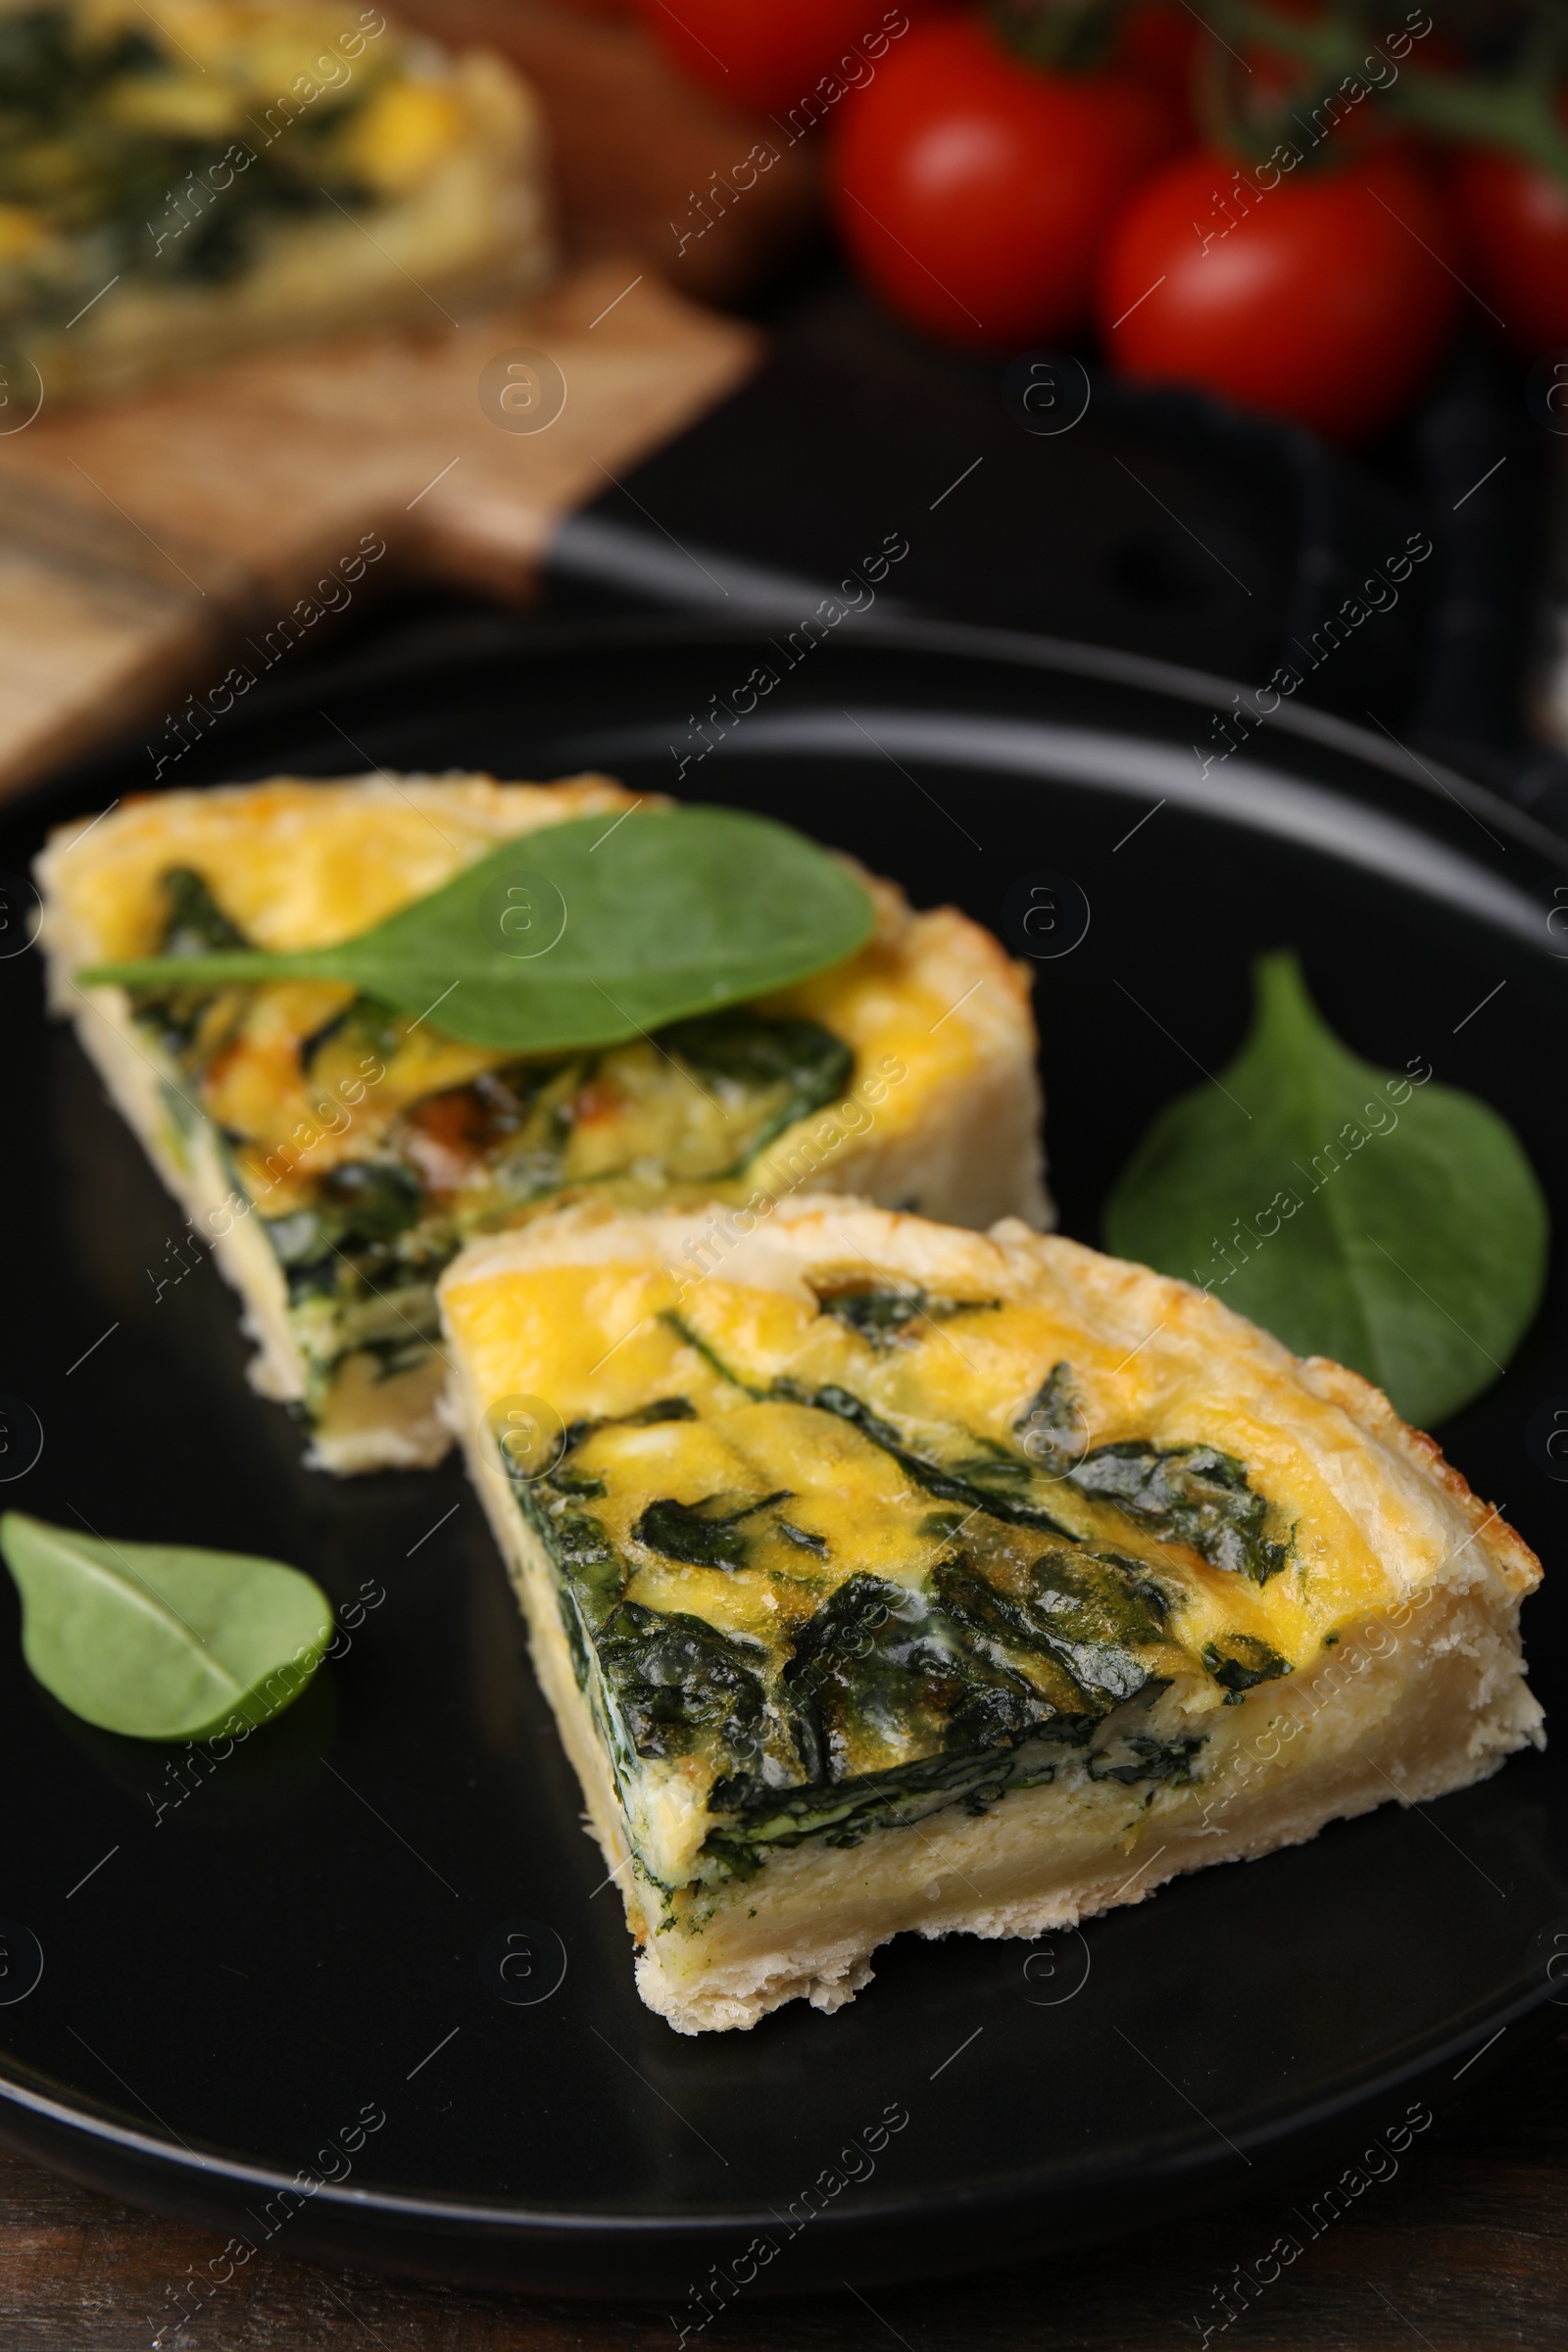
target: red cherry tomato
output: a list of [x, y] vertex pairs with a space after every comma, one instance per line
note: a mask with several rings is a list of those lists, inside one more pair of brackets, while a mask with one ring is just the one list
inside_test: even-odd
[[1415, 394], [1441, 350], [1452, 323], [1458, 288], [1438, 257], [1447, 242], [1446, 219], [1428, 179], [1406, 153], [1392, 147], [1353, 158], [1336, 170], [1263, 168], [1237, 192], [1234, 162], [1207, 153], [1178, 160], [1134, 197], [1116, 225], [1101, 275], [1099, 316], [1103, 347], [1117, 371], [1138, 379], [1192, 384], [1348, 442], [1363, 439], [1393, 421]]
[[735, 104], [767, 113], [784, 113], [817, 91], [818, 79], [834, 71], [846, 57], [858, 56], [861, 63], [846, 78], [876, 71], [876, 59], [904, 36], [911, 7], [884, 6], [884, 0], [641, 0], [641, 13], [653, 35], [684, 71]]
[[1002, 347], [1072, 337], [1087, 321], [1096, 263], [1117, 202], [1178, 143], [1170, 106], [1147, 86], [1114, 75], [1073, 76], [1042, 71], [1012, 60], [977, 22], [958, 16], [918, 25], [890, 52], [875, 79], [839, 110], [829, 172], [838, 226], [859, 269], [890, 307], [920, 327], [954, 341]]
[[1455, 217], [1467, 250], [1466, 277], [1494, 315], [1494, 321], [1510, 346], [1526, 358], [1568, 343], [1568, 186], [1551, 174], [1502, 153], [1477, 149], [1458, 156], [1450, 183]]

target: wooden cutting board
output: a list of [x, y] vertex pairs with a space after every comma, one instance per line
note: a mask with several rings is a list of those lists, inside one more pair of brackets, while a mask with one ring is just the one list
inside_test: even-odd
[[[557, 521], [722, 397], [754, 366], [760, 344], [752, 329], [689, 304], [633, 264], [608, 261], [582, 267], [544, 299], [431, 335], [376, 334], [340, 346], [256, 356], [160, 394], [68, 411], [0, 442], [0, 792], [127, 727], [147, 725], [151, 784], [160, 748], [177, 747], [180, 708], [191, 724], [235, 665], [259, 680], [300, 644], [326, 642], [336, 614], [399, 578], [439, 579], [525, 601]], [[564, 378], [565, 406], [547, 430], [508, 430], [480, 408], [480, 373], [495, 356], [522, 348], [545, 352]]]

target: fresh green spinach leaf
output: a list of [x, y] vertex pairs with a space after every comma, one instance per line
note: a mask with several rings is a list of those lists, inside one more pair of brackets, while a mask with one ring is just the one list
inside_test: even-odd
[[286, 954], [245, 949], [96, 964], [77, 978], [132, 986], [310, 978], [348, 982], [378, 1002], [433, 1021], [449, 1035], [484, 1047], [536, 1054], [611, 1044], [783, 988], [848, 957], [866, 942], [874, 917], [863, 887], [830, 855], [786, 826], [736, 809], [691, 808], [669, 811], [634, 811], [607, 829], [603, 816], [570, 819], [511, 840], [446, 884], [358, 937], [333, 946]]
[[268, 1559], [186, 1547], [109, 1542], [77, 1534], [13, 1511], [0, 1518], [0, 1547], [23, 1598], [23, 1651], [36, 1679], [70, 1710], [103, 1729], [147, 1739], [187, 1740], [215, 1737], [232, 1722], [258, 1727], [295, 1698], [311, 1679], [333, 1635], [331, 1608], [320, 1589], [299, 1571]]
[[1547, 1213], [1541, 1188], [1515, 1133], [1496, 1112], [1468, 1093], [1375, 1067], [1346, 1049], [1318, 1016], [1293, 954], [1258, 960], [1254, 1026], [1220, 1084], [1180, 1097], [1157, 1116], [1118, 1182], [1104, 1215], [1107, 1244], [1114, 1252], [1196, 1282], [1272, 1332], [1297, 1353], [1323, 1353], [1352, 1367], [1384, 1389], [1402, 1416], [1425, 1427], [1457, 1410], [1497, 1378], [1538, 1308], [1546, 1279]]

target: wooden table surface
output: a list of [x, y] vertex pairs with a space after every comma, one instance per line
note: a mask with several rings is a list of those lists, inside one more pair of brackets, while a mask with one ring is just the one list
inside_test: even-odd
[[[1018, 2268], [971, 2280], [734, 2307], [707, 2331], [705, 2352], [872, 2352], [901, 2343], [907, 2352], [1173, 2352], [1200, 2343], [1200, 2314], [1214, 2329], [1209, 2341], [1264, 2352], [1490, 2352], [1568, 2349], [1568, 2035], [1537, 2049], [1517, 2071], [1449, 2105], [1403, 2158], [1398, 2175], [1368, 2190], [1228, 2327], [1214, 2295], [1238, 2265], [1253, 2265], [1288, 2223], [1289, 2183], [1180, 2228], [1152, 2229], [1144, 2216], [1121, 2243], [1070, 2264]], [[261, 2255], [186, 2329], [163, 2335], [161, 2352], [309, 2352], [332, 2344], [384, 2352], [670, 2352], [676, 2337], [663, 2305], [592, 2304], [442, 2288]], [[126, 2352], [151, 2345], [168, 2288], [221, 2249], [219, 2235], [147, 2216], [80, 2189], [21, 2160], [0, 2155], [0, 2346], [7, 2352]]]

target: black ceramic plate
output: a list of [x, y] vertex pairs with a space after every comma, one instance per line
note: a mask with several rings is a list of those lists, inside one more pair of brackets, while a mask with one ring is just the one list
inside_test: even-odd
[[[728, 2294], [947, 2268], [1069, 2245], [1195, 2199], [1255, 2188], [1272, 2157], [1307, 2150], [1329, 2180], [1523, 2044], [1549, 2011], [1551, 1954], [1568, 1949], [1561, 1761], [1528, 1753], [1468, 1793], [1334, 1827], [1308, 1846], [1187, 1879], [1052, 1944], [902, 1939], [881, 1953], [874, 1985], [833, 2019], [797, 2005], [749, 2034], [680, 2038], [636, 2000], [628, 1939], [541, 1698], [496, 1552], [458, 1469], [339, 1484], [303, 1469], [297, 1428], [247, 1391], [233, 1302], [111, 1111], [68, 1033], [44, 1023], [35, 954], [0, 962], [8, 1028], [4, 1326], [0, 1386], [42, 1423], [42, 1456], [22, 1474], [29, 1423], [13, 1410], [2, 1500], [116, 1535], [225, 1544], [298, 1561], [347, 1608], [344, 1651], [268, 1734], [217, 1764], [94, 1733], [51, 1704], [22, 1668], [9, 1586], [0, 1635], [5, 1856], [0, 1894], [0, 2135], [102, 2186], [220, 2223], [245, 2241], [544, 2287], [660, 2291], [687, 2328]], [[647, 630], [555, 641], [496, 627], [422, 662], [381, 659], [232, 720], [165, 776], [180, 785], [287, 768], [488, 766], [505, 776], [599, 767], [684, 793], [767, 809], [993, 925], [1032, 876], [1069, 876], [1092, 910], [1079, 945], [1037, 965], [1052, 1162], [1066, 1231], [1095, 1241], [1103, 1194], [1153, 1110], [1231, 1054], [1247, 1017], [1250, 955], [1292, 942], [1335, 1028], [1382, 1064], [1420, 1055], [1507, 1113], [1568, 1224], [1568, 967], [1548, 921], [1565, 853], [1553, 837], [1371, 737], [1289, 712], [1205, 772], [1227, 688], [1125, 661], [954, 630], [844, 633], [795, 661], [765, 636]], [[1562, 1550], [1565, 1495], [1542, 1438], [1568, 1393], [1568, 1307], [1559, 1261], [1549, 1301], [1505, 1377], [1444, 1433], [1452, 1459], [1550, 1561]], [[46, 825], [145, 786], [141, 746], [123, 760], [38, 795], [8, 816], [0, 866], [22, 869]], [[1548, 1589], [1526, 1617], [1537, 1687], [1552, 1708], [1568, 1677], [1560, 1599]], [[530, 1937], [533, 1975], [507, 1983], [494, 1963], [509, 1932]], [[754, 668], [779, 678], [752, 710]]]

